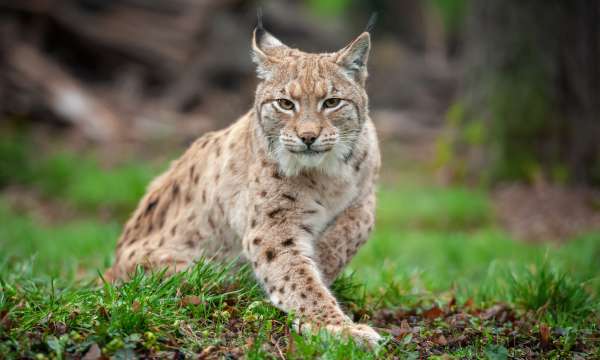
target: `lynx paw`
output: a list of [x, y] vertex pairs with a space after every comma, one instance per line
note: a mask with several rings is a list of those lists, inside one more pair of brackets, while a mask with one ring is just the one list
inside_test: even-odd
[[299, 324], [296, 320], [295, 325], [295, 329], [303, 334], [316, 332], [320, 329], [324, 329], [333, 334], [349, 337], [352, 337], [357, 343], [367, 347], [374, 348], [378, 345], [382, 338], [374, 329], [367, 325], [363, 324], [359, 324], [349, 323], [341, 325], [337, 325], [313, 326], [309, 323], [302, 323], [299, 328]]
[[363, 324], [353, 324], [342, 329], [342, 333], [347, 333], [355, 339], [355, 341], [363, 345], [365, 345], [371, 348], [375, 348], [383, 338], [371, 327], [367, 325]]

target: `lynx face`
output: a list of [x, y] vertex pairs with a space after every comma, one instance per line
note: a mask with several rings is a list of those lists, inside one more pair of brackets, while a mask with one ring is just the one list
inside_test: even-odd
[[281, 171], [289, 177], [310, 169], [317, 169], [330, 174], [335, 174], [344, 160], [350, 156], [361, 131], [368, 112], [368, 99], [364, 88], [364, 84], [367, 76], [366, 65], [370, 43], [369, 33], [363, 33], [349, 45], [336, 53], [312, 54], [289, 48], [265, 31], [256, 31], [253, 40], [253, 57], [258, 67], [256, 72], [262, 81], [257, 88], [255, 106], [258, 117], [260, 134], [266, 138], [271, 158], [278, 162]]

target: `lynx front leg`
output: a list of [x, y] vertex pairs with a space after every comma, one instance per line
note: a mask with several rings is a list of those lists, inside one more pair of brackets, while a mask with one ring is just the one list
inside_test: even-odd
[[350, 207], [340, 214], [332, 225], [328, 227], [321, 237], [317, 241], [316, 248], [317, 258], [323, 275], [323, 279], [326, 284], [331, 284], [345, 265], [349, 262], [359, 249], [367, 240], [374, 226], [375, 214], [375, 194], [371, 193], [358, 203]]
[[313, 245], [314, 231], [311, 225], [302, 221], [301, 210], [287, 210], [279, 208], [268, 211], [263, 224], [257, 225], [253, 219], [251, 223], [255, 227], [244, 237], [244, 249], [252, 264], [256, 276], [263, 285], [270, 299], [274, 305], [287, 312], [295, 312], [303, 325], [301, 331], [321, 327], [333, 332], [351, 335], [361, 342], [371, 345], [376, 344], [380, 337], [374, 330], [367, 326], [355, 324], [343, 313], [336, 300], [327, 287], [314, 260]]

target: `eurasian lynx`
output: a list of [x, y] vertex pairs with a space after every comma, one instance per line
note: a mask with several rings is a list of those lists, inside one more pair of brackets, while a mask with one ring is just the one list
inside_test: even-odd
[[302, 320], [302, 330], [322, 327], [333, 332], [352, 335], [361, 342], [373, 345], [381, 338], [371, 327], [354, 323], [343, 313], [328, 286], [366, 240], [373, 228], [375, 203], [374, 184], [380, 164], [380, 155], [374, 126], [368, 115], [368, 99], [365, 89], [367, 74], [366, 64], [370, 48], [370, 35], [365, 31], [347, 46], [335, 53], [311, 54], [287, 47], [260, 26], [254, 32], [252, 45], [259, 80], [253, 109], [228, 128], [202, 136], [162, 175], [153, 181], [138, 208], [126, 225], [117, 246], [115, 264], [106, 274], [108, 279], [125, 278], [137, 265], [156, 268], [165, 267], [172, 272], [187, 268], [202, 256], [219, 259], [233, 258], [242, 254], [249, 262], [273, 304], [286, 312], [294, 311]]

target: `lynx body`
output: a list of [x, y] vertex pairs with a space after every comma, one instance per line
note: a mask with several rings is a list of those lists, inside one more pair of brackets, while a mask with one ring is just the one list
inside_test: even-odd
[[125, 226], [117, 247], [115, 264], [106, 274], [109, 279], [125, 278], [139, 265], [149, 268], [167, 268], [170, 273], [186, 269], [201, 257], [226, 260], [242, 255], [251, 265], [258, 280], [273, 304], [286, 312], [294, 311], [302, 321], [303, 329], [321, 328], [354, 336], [358, 341], [372, 345], [379, 340], [379, 336], [370, 326], [353, 323], [343, 312], [328, 287], [369, 236], [373, 228], [375, 205], [374, 184], [380, 164], [380, 155], [374, 126], [368, 115], [368, 98], [364, 88], [367, 75], [366, 64], [370, 46], [370, 37], [367, 31], [336, 53], [312, 54], [288, 47], [260, 27], [255, 30], [252, 45], [259, 81], [253, 108], [227, 129], [206, 134], [197, 140], [167, 171], [152, 182], [139, 206]]

